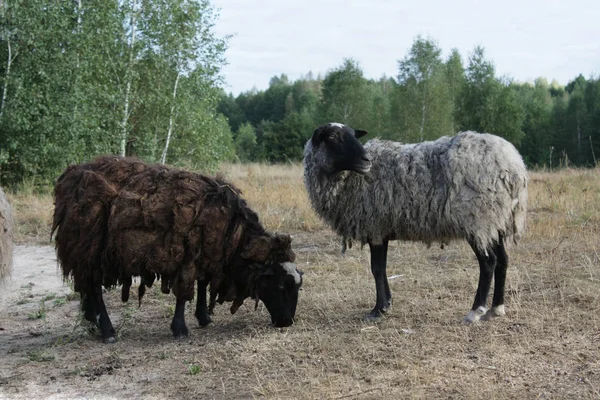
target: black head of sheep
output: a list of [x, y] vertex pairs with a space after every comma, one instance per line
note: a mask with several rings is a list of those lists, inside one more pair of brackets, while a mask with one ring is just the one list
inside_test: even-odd
[[262, 301], [265, 305], [271, 316], [272, 324], [277, 327], [286, 327], [292, 325], [294, 320], [298, 298], [298, 294], [302, 284], [302, 272], [296, 269], [295, 264], [286, 261], [285, 263], [276, 265], [270, 265], [258, 276], [256, 284], [256, 299]]
[[343, 171], [352, 171], [360, 174], [364, 174], [368, 173], [371, 167], [371, 161], [367, 155], [366, 151], [358, 139], [368, 133], [362, 130], [354, 130], [349, 127], [339, 123], [330, 123], [319, 127], [313, 132], [312, 141], [312, 146], [315, 159], [319, 158], [319, 165], [328, 173], [335, 173]]

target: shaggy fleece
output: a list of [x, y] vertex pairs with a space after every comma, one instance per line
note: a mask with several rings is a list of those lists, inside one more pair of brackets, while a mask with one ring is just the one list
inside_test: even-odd
[[373, 165], [367, 176], [348, 171], [328, 174], [321, 170], [319, 164], [320, 155], [313, 151], [311, 140], [306, 144], [304, 152], [305, 184], [313, 207], [321, 218], [345, 240], [351, 239], [365, 243], [378, 244], [385, 240], [403, 240], [446, 243], [454, 239], [467, 239], [485, 253], [501, 234], [509, 241], [517, 242], [525, 229], [528, 177], [525, 165], [519, 153], [511, 143], [495, 135], [470, 132], [462, 132], [455, 136], [416, 144], [404, 144], [390, 141], [370, 140], [364, 147]]

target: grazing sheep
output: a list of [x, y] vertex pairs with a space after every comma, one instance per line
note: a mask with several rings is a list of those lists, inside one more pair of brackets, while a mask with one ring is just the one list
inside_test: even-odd
[[[104, 342], [115, 342], [115, 333], [102, 299], [102, 287], [112, 287], [122, 283], [122, 300], [127, 302], [133, 277], [140, 275], [139, 300], [157, 278], [161, 278], [161, 289], [165, 293], [173, 292], [177, 300], [171, 328], [175, 337], [186, 337], [188, 333], [184, 318], [185, 303], [194, 298], [194, 282], [199, 282], [196, 315], [201, 326], [207, 325], [216, 302], [234, 301], [230, 312], [235, 313], [247, 297], [263, 301], [275, 326], [288, 326], [293, 323], [302, 276], [295, 266], [290, 236], [273, 235], [266, 232], [259, 222], [258, 217], [240, 197], [237, 189], [223, 180], [121, 157], [103, 157], [89, 163], [69, 167], [58, 180], [55, 189], [55, 208], [52, 232], [56, 231], [57, 255], [65, 278], [73, 278], [76, 293], [80, 292], [85, 318], [99, 326]], [[206, 289], [210, 284], [210, 303], [207, 310]]]
[[[403, 240], [446, 243], [453, 239], [466, 239], [476, 254], [480, 267], [479, 283], [472, 309], [464, 319], [467, 323], [504, 314], [504, 289], [508, 258], [505, 251], [505, 240], [517, 242], [524, 230], [527, 202], [528, 175], [523, 160], [512, 144], [495, 135], [464, 132], [452, 137], [443, 137], [435, 141], [412, 144], [403, 144], [389, 141], [371, 140], [363, 147], [358, 139], [368, 133], [337, 123], [331, 123], [318, 127], [304, 149], [304, 180], [313, 207], [319, 216], [343, 238], [344, 243], [354, 240], [369, 244], [371, 255], [371, 269], [375, 279], [377, 301], [372, 311], [365, 316], [367, 320], [380, 317], [391, 305], [391, 295], [386, 273], [387, 248], [389, 240]], [[486, 302], [493, 275], [496, 279], [492, 307], [488, 312]]]
[[13, 248], [12, 238], [13, 236], [13, 223], [11, 207], [3, 190], [0, 187], [0, 282], [9, 276], [12, 268]]

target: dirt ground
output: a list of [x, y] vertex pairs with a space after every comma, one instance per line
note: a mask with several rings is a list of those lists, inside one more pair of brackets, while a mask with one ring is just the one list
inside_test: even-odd
[[[247, 301], [235, 316], [229, 314], [227, 305], [217, 307], [212, 326], [198, 329], [191, 306], [185, 312], [191, 336], [178, 342], [171, 337], [169, 325], [174, 309], [174, 298], [152, 288], [139, 309], [133, 288], [130, 302], [122, 305], [118, 290], [106, 293], [107, 306], [119, 337], [117, 344], [105, 345], [79, 318], [78, 300], [60, 278], [52, 246], [17, 246], [13, 277], [0, 288], [0, 398], [186, 399], [313, 398], [598, 398], [600, 385], [600, 329], [598, 283], [600, 259], [587, 259], [566, 240], [559, 238], [536, 244], [540, 252], [526, 251], [527, 243], [511, 251], [513, 264], [508, 275], [507, 317], [469, 327], [460, 322], [470, 306], [477, 279], [476, 261], [468, 246], [460, 244], [428, 249], [421, 244], [397, 243], [390, 246], [389, 275], [395, 302], [389, 316], [379, 323], [363, 323], [361, 317], [374, 303], [374, 289], [368, 266], [368, 250], [354, 247], [342, 259], [338, 239], [326, 231], [315, 233], [300, 232], [293, 236], [298, 264], [305, 272], [305, 283], [299, 304], [297, 324], [287, 329], [270, 328], [268, 314], [262, 305], [255, 313], [252, 301]], [[542, 267], [538, 257], [559, 244], [549, 263]], [[548, 265], [569, 265], [571, 269], [552, 268]]]

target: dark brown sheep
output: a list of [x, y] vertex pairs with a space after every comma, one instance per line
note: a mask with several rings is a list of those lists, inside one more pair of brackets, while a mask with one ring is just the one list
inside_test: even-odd
[[[264, 301], [275, 326], [289, 326], [293, 323], [302, 277], [293, 264], [294, 258], [290, 236], [269, 234], [260, 224], [257, 216], [240, 197], [240, 191], [223, 180], [157, 165], [146, 164], [136, 159], [112, 156], [100, 158], [89, 163], [69, 167], [58, 180], [55, 189], [55, 210], [52, 231], [56, 231], [57, 255], [65, 278], [72, 278], [77, 292], [81, 294], [85, 317], [99, 326], [105, 343], [114, 341], [114, 331], [102, 300], [102, 287], [113, 287], [122, 283], [122, 300], [127, 302], [133, 277], [140, 276], [139, 298], [141, 302], [146, 287], [150, 287], [156, 279], [160, 277], [162, 291], [168, 293], [172, 290], [177, 299], [175, 314], [171, 328], [177, 338], [188, 334], [184, 319], [185, 302], [194, 298], [194, 282], [198, 283], [196, 316], [202, 327], [211, 322], [209, 315], [217, 302], [234, 301], [230, 311], [234, 313], [247, 297]], [[206, 288], [210, 284], [210, 306], [206, 305]]]
[[11, 207], [3, 190], [0, 187], [0, 282], [8, 276], [9, 276], [12, 268], [13, 248], [12, 238], [13, 234], [13, 223]]

